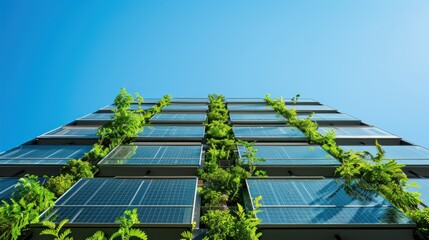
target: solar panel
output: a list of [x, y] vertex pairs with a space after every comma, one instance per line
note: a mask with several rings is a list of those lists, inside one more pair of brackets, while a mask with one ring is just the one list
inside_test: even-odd
[[169, 101], [172, 103], [207, 103], [209, 102], [208, 98], [173, 98]]
[[335, 112], [336, 110], [330, 107], [323, 105], [286, 105], [287, 109], [296, 108], [294, 109], [298, 112], [323, 112], [327, 111], [331, 112]]
[[194, 122], [204, 122], [206, 119], [206, 114], [201, 114], [183, 113], [178, 114], [170, 113], [159, 113], [155, 115], [149, 120], [152, 122], [163, 122], [167, 121], [176, 122], [185, 122], [189, 121]]
[[85, 153], [91, 150], [93, 146], [75, 145], [22, 145], [20, 146], [0, 154], [0, 165], [29, 164], [36, 164], [41, 165], [45, 164], [52, 165], [63, 165], [67, 163], [70, 159], [79, 159], [83, 157]]
[[205, 105], [195, 104], [172, 104], [164, 107], [163, 107], [162, 111], [207, 111], [208, 109], [208, 105], [204, 104]]
[[270, 105], [266, 104], [228, 104], [227, 106], [228, 110], [233, 111], [274, 111], [274, 110]]
[[[334, 120], [341, 121], [355, 121], [359, 120], [346, 114], [340, 113], [316, 113], [312, 115], [311, 120], [316, 121], [331, 120], [336, 121]], [[310, 115], [306, 114], [301, 114], [303, 115], [298, 115], [298, 118], [301, 119], [305, 119]]]
[[[253, 199], [259, 196], [262, 196], [260, 211], [256, 216], [261, 219], [263, 224], [292, 224], [296, 225], [303, 224], [321, 224], [325, 225], [334, 224], [409, 224], [413, 223], [401, 212], [394, 207], [374, 190], [370, 189], [366, 183], [356, 181], [351, 184], [346, 184], [340, 179], [246, 179], [250, 197]], [[359, 189], [356, 184], [361, 184]]]
[[410, 184], [412, 182], [418, 183], [417, 184], [420, 186], [418, 187], [409, 186], [408, 189], [410, 192], [418, 192], [422, 195], [420, 195], [420, 199], [423, 201], [421, 202], [427, 206], [429, 206], [429, 179], [425, 179], [420, 178], [416, 179], [409, 179]]
[[139, 138], [201, 138], [201, 140], [204, 136], [204, 126], [168, 126], [158, 125], [154, 125], [152, 126], [148, 126], [144, 127], [143, 132], [139, 132]]
[[261, 98], [226, 98], [226, 102], [229, 103], [265, 103], [265, 100]]
[[[381, 147], [385, 151], [384, 155], [385, 159], [395, 159], [399, 163], [409, 165], [429, 165], [429, 150], [425, 148], [419, 146], [407, 145], [403, 145], [393, 146], [385, 145]], [[374, 155], [377, 153], [376, 147], [374, 146], [364, 145], [366, 146], [360, 145], [355, 146], [347, 145], [339, 146], [346, 151], [351, 150], [362, 152], [365, 151], [369, 152]]]
[[336, 132], [336, 136], [339, 137], [346, 137], [350, 136], [359, 137], [396, 137], [389, 133], [377, 128], [373, 127], [319, 127], [318, 131], [323, 134], [326, 134], [327, 131], [333, 130]]
[[111, 120], [113, 118], [114, 114], [110, 113], [92, 113], [94, 114], [90, 114], [78, 119], [79, 120]]
[[[151, 108], [156, 104], [153, 103], [144, 103], [139, 106], [141, 106], [143, 110], [147, 110]], [[115, 110], [116, 108], [117, 107], [113, 104], [102, 108], [101, 110]], [[132, 110], [138, 110], [139, 104], [131, 104], [129, 109]]]
[[96, 135], [98, 131], [98, 127], [68, 127], [64, 126], [51, 131], [43, 135], [39, 136], [39, 138], [55, 137], [56, 138], [98, 138]]
[[[256, 162], [255, 165], [326, 165], [340, 165], [340, 163], [333, 157], [322, 148], [319, 146], [277, 146], [259, 146], [257, 145], [252, 147], [257, 150], [256, 157], [265, 159], [265, 162]], [[239, 145], [238, 148], [240, 156], [245, 164], [248, 159], [243, 157], [246, 151], [246, 149], [241, 145]]]
[[103, 159], [98, 165], [118, 164], [123, 165], [200, 165], [202, 150], [202, 146], [157, 146], [149, 145], [147, 146], [120, 146], [116, 148]]
[[250, 138], [255, 139], [295, 139], [297, 138], [302, 139], [306, 139], [305, 135], [301, 131], [294, 127], [278, 126], [248, 126], [242, 127], [234, 126], [233, 129], [236, 139], [246, 139]]
[[230, 118], [233, 123], [246, 122], [286, 122], [286, 120], [283, 116], [276, 114], [268, 114], [264, 113], [256, 114], [248, 114], [230, 113]]
[[2, 205], [1, 201], [4, 200], [10, 199], [12, 194], [15, 190], [15, 186], [17, 183], [19, 179], [20, 178], [0, 178], [0, 205]]
[[143, 224], [191, 224], [193, 220], [193, 209], [195, 202], [195, 198], [197, 182], [197, 178], [187, 179], [119, 179], [96, 178], [92, 179], [82, 179], [57, 201], [54, 207], [42, 214], [41, 220], [49, 220], [58, 222], [65, 218], [69, 219], [71, 224], [100, 224], [98, 223], [110, 224], [114, 223], [116, 218], [122, 215], [125, 210], [130, 210], [136, 208], [139, 215], [140, 222]]

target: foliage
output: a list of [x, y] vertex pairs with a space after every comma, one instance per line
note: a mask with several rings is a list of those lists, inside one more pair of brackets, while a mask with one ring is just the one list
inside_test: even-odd
[[[294, 108], [290, 109], [286, 107], [282, 98], [275, 100], [270, 98], [267, 93], [265, 101], [269, 104], [280, 114], [288, 119], [287, 123], [300, 129], [307, 137], [309, 142], [313, 144], [319, 144], [332, 155], [342, 162], [342, 165], [336, 169], [336, 173], [346, 181], [357, 178], [362, 179], [375, 189], [395, 206], [406, 213], [422, 222], [426, 221], [425, 226], [429, 226], [428, 218], [419, 212], [415, 212], [416, 207], [420, 202], [418, 194], [409, 192], [405, 188], [408, 180], [402, 169], [404, 166], [391, 159], [385, 159], [383, 150], [380, 144], [376, 142], [377, 154], [373, 155], [368, 152], [363, 152], [345, 151], [336, 145], [335, 138], [335, 132], [329, 132], [325, 135], [320, 134], [317, 130], [318, 126], [316, 122], [311, 121], [311, 116], [306, 119], [298, 119]], [[299, 95], [296, 96], [295, 103]], [[424, 227], [424, 224], [419, 225]]]
[[17, 239], [22, 235], [22, 231], [27, 229], [28, 224], [38, 222], [39, 220], [39, 215], [48, 208], [54, 205], [55, 195], [40, 184], [39, 179], [35, 176], [28, 176], [21, 178], [16, 186], [17, 190], [13, 193], [13, 197], [8, 201], [2, 200], [3, 204], [0, 208], [0, 239]]
[[409, 211], [407, 214], [417, 225], [419, 234], [421, 234], [425, 239], [429, 239], [429, 208], [426, 208], [422, 209], [417, 209]]
[[138, 215], [137, 213], [137, 209], [133, 209], [132, 211], [128, 210], [125, 211], [123, 216], [116, 218], [116, 222], [120, 223], [120, 227], [118, 231], [112, 234], [112, 235], [109, 240], [115, 239], [119, 237], [123, 240], [128, 240], [133, 237], [143, 240], [147, 240], [147, 236], [145, 232], [144, 233], [141, 229], [133, 228], [132, 227], [133, 225], [139, 223]]
[[[254, 210], [246, 213], [243, 207], [239, 204], [237, 204], [238, 210], [233, 212], [226, 210], [208, 210], [206, 214], [201, 217], [201, 221], [208, 226], [208, 230], [206, 236], [203, 240], [227, 240], [231, 239], [238, 240], [256, 240], [260, 238], [262, 234], [257, 232], [257, 225], [262, 221], [255, 217], [256, 213], [260, 210]], [[255, 198], [255, 206], [258, 208], [261, 197]]]
[[48, 221], [44, 221], [42, 224], [48, 229], [44, 229], [40, 234], [41, 235], [47, 235], [54, 236], [54, 240], [72, 240], [72, 237], [69, 237], [70, 233], [71, 235], [71, 230], [69, 229], [64, 230], [61, 234], [62, 227], [68, 222], [68, 219], [63, 219], [58, 225], [57, 227], [54, 222]]
[[256, 166], [255, 163], [261, 162], [265, 162], [265, 158], [258, 158], [256, 157], [257, 149], [254, 148], [254, 143], [250, 143], [245, 141], [239, 141], [238, 143], [242, 145], [245, 149], [245, 151], [242, 157], [246, 160], [245, 161], [244, 163], [239, 159], [238, 163], [248, 166], [250, 175], [262, 176], [266, 176], [267, 175], [265, 171], [260, 170], [256, 170]]
[[48, 189], [58, 197], [65, 193], [76, 181], [74, 176], [67, 174], [60, 174], [60, 175], [53, 177], [52, 177], [47, 181], [46, 186]]
[[[120, 223], [119, 230], [112, 234], [112, 235], [108, 240], [112, 240], [120, 237], [121, 240], [128, 240], [132, 238], [138, 238], [136, 239], [146, 240], [148, 239], [146, 233], [140, 229], [132, 228], [134, 224], [139, 223], [137, 209], [133, 209], [132, 211], [128, 210], [125, 211], [123, 216], [117, 217], [116, 222]], [[55, 222], [48, 221], [44, 221], [42, 224], [48, 229], [44, 229], [39, 235], [49, 235], [54, 237], [54, 240], [73, 240], [73, 237], [69, 237], [72, 233], [70, 229], [65, 229], [63, 232], [62, 229], [69, 219], [64, 219], [56, 226]], [[105, 240], [106, 238], [104, 232], [100, 231], [96, 231], [92, 237], [87, 238], [87, 240]]]
[[93, 178], [94, 174], [94, 167], [88, 162], [87, 162], [80, 160], [73, 160], [75, 159], [68, 161], [66, 165], [61, 169], [61, 173], [64, 174], [68, 174], [74, 177], [75, 182], [81, 178]]
[[179, 240], [192, 240], [193, 238], [193, 232], [196, 226], [196, 224], [195, 220], [192, 224], [191, 231], [185, 231], [181, 233], [182, 238]]

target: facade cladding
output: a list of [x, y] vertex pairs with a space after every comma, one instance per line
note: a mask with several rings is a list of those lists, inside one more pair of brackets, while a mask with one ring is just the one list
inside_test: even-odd
[[[245, 196], [248, 200], [247, 209], [252, 210], [257, 206], [250, 200], [262, 195], [261, 205], [256, 216], [262, 220], [258, 227], [263, 234], [261, 239], [413, 239], [416, 224], [370, 187], [364, 192], [353, 183], [346, 183], [334, 175], [335, 169], [342, 164], [320, 146], [310, 144], [299, 129], [286, 125], [287, 119], [279, 115], [261, 98], [226, 98], [230, 124], [237, 140], [255, 142], [256, 156], [266, 161], [255, 163], [258, 168], [267, 171], [267, 178], [247, 178]], [[140, 221], [137, 227], [141, 227], [151, 239], [178, 239], [182, 231], [189, 229], [194, 221], [197, 225], [193, 235], [199, 240], [204, 234], [203, 226], [200, 222], [201, 202], [197, 189], [199, 185], [198, 172], [204, 165], [204, 155], [207, 149], [205, 127], [208, 109], [208, 98], [173, 98], [168, 106], [152, 117], [149, 124], [133, 140], [133, 146], [118, 146], [98, 163], [99, 171], [94, 179], [82, 179], [57, 200], [55, 206], [43, 213], [39, 219], [58, 222], [65, 218], [70, 219], [66, 226], [74, 231], [76, 239], [84, 239], [98, 229], [116, 226], [115, 219], [128, 209], [137, 209]], [[50, 131], [29, 142], [0, 154], [0, 200], [9, 198], [18, 178], [24, 174], [55, 175], [71, 159], [81, 158], [97, 140], [97, 128], [112, 120], [114, 105], [108, 105], [69, 124]], [[319, 126], [318, 132], [336, 131], [336, 141], [342, 148], [376, 153], [375, 140], [381, 143], [386, 152], [385, 157], [405, 165], [404, 171], [412, 181], [416, 181], [422, 187], [413, 189], [422, 193], [423, 207], [429, 205], [429, 170], [429, 150], [421, 146], [417, 146], [389, 133], [312, 99], [300, 99], [296, 103], [286, 102], [287, 107], [294, 107], [300, 120], [311, 114]], [[239, 145], [236, 151], [242, 162], [246, 164], [245, 149]], [[143, 105], [143, 111], [152, 107], [159, 99], [148, 99]], [[37, 233], [43, 228], [38, 224], [32, 224], [34, 240], [40, 238]], [[130, 109], [137, 109], [138, 105], [132, 105]]]

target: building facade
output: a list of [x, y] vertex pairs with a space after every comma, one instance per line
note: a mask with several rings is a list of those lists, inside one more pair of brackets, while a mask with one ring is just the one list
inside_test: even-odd
[[[262, 220], [258, 227], [263, 239], [415, 239], [416, 224], [368, 185], [355, 188], [354, 184], [338, 178], [335, 171], [342, 163], [319, 145], [310, 144], [305, 134], [297, 128], [286, 124], [287, 119], [279, 114], [261, 98], [225, 98], [229, 116], [228, 123], [232, 128], [235, 139], [255, 143], [256, 156], [265, 160], [255, 163], [257, 169], [266, 171], [267, 177], [251, 177], [246, 180], [245, 190], [246, 208], [260, 210], [255, 216]], [[126, 210], [137, 209], [140, 221], [136, 226], [143, 229], [150, 239], [179, 239], [181, 232], [191, 229], [192, 223], [196, 222], [195, 239], [202, 239], [205, 230], [199, 219], [203, 213], [198, 188], [205, 187], [198, 177], [204, 166], [206, 153], [208, 149], [206, 127], [209, 98], [172, 98], [169, 105], [156, 114], [137, 136], [132, 139], [132, 145], [117, 146], [97, 163], [98, 171], [94, 179], [81, 179], [56, 201], [55, 206], [42, 213], [40, 219], [57, 222], [68, 219], [66, 227], [72, 229], [75, 239], [84, 239], [99, 229], [111, 234], [118, 225], [114, 220]], [[0, 199], [8, 199], [19, 177], [29, 174], [53, 176], [60, 173], [60, 169], [71, 159], [82, 158], [98, 140], [97, 129], [112, 120], [115, 105], [109, 105], [70, 123], [48, 132], [22, 145], [0, 154]], [[299, 119], [310, 117], [319, 125], [318, 131], [323, 134], [331, 130], [336, 131], [336, 143], [345, 150], [366, 151], [376, 155], [376, 141], [382, 145], [387, 159], [393, 159], [406, 166], [402, 169], [408, 177], [419, 184], [420, 188], [412, 189], [422, 193], [422, 208], [429, 204], [429, 150], [417, 145], [312, 99], [300, 99], [296, 101], [285, 101], [286, 106], [295, 109]], [[42, 228], [41, 224], [32, 224], [33, 239], [49, 239], [39, 235]], [[246, 149], [238, 143], [236, 151], [239, 161], [246, 162]], [[147, 110], [154, 106], [160, 99], [146, 99], [141, 108]], [[262, 195], [261, 206], [257, 206], [252, 200]], [[130, 109], [138, 110], [138, 104], [132, 104]], [[239, 163], [233, 162], [220, 167], [226, 167]]]

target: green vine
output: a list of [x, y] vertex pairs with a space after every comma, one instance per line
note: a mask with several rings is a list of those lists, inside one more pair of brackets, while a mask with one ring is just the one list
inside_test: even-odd
[[[335, 132], [331, 131], [324, 135], [318, 132], [318, 124], [311, 120], [311, 116], [305, 119], [298, 119], [295, 108], [288, 109], [285, 104], [283, 98], [273, 99], [267, 94], [264, 100], [274, 108], [276, 112], [287, 118], [287, 124], [294, 126], [301, 130], [306, 136], [311, 144], [319, 144], [328, 152], [342, 162], [342, 165], [336, 169], [336, 173], [345, 180], [362, 179], [399, 209], [408, 215], [414, 221], [418, 223], [419, 231], [423, 233], [427, 231], [429, 224], [429, 215], [427, 210], [418, 210], [417, 207], [421, 201], [418, 197], [418, 193], [413, 193], [406, 190], [408, 179], [402, 170], [404, 166], [391, 159], [387, 161], [384, 157], [384, 151], [379, 143], [376, 141], [377, 154], [373, 155], [368, 152], [363, 152], [345, 151], [336, 144], [335, 137]], [[296, 104], [299, 94], [293, 100]]]
[[[264, 173], [257, 170], [253, 163], [259, 160], [255, 156], [256, 150], [251, 147], [252, 145], [246, 142], [236, 142], [232, 131], [232, 127], [228, 124], [229, 115], [224, 100], [224, 96], [213, 94], [209, 96], [209, 104], [208, 123], [206, 124], [207, 142], [209, 148], [206, 152], [205, 164], [204, 171], [200, 171], [200, 177], [206, 182], [205, 187], [199, 189], [205, 208], [210, 209], [205, 212], [205, 215], [201, 217], [201, 221], [208, 226], [208, 231], [204, 239], [250, 239], [254, 240], [258, 239], [262, 234], [257, 232], [257, 226], [261, 221], [255, 217], [256, 211], [245, 213], [240, 203], [242, 203], [243, 189], [245, 185], [245, 179], [253, 175], [263, 175]], [[246, 157], [249, 160], [243, 165], [235, 152], [237, 148], [237, 144], [243, 144], [248, 150]], [[239, 211], [231, 211], [228, 206], [237, 205]], [[224, 168], [220, 167], [222, 161], [226, 161], [230, 167]], [[232, 163], [237, 160], [235, 165]]]

